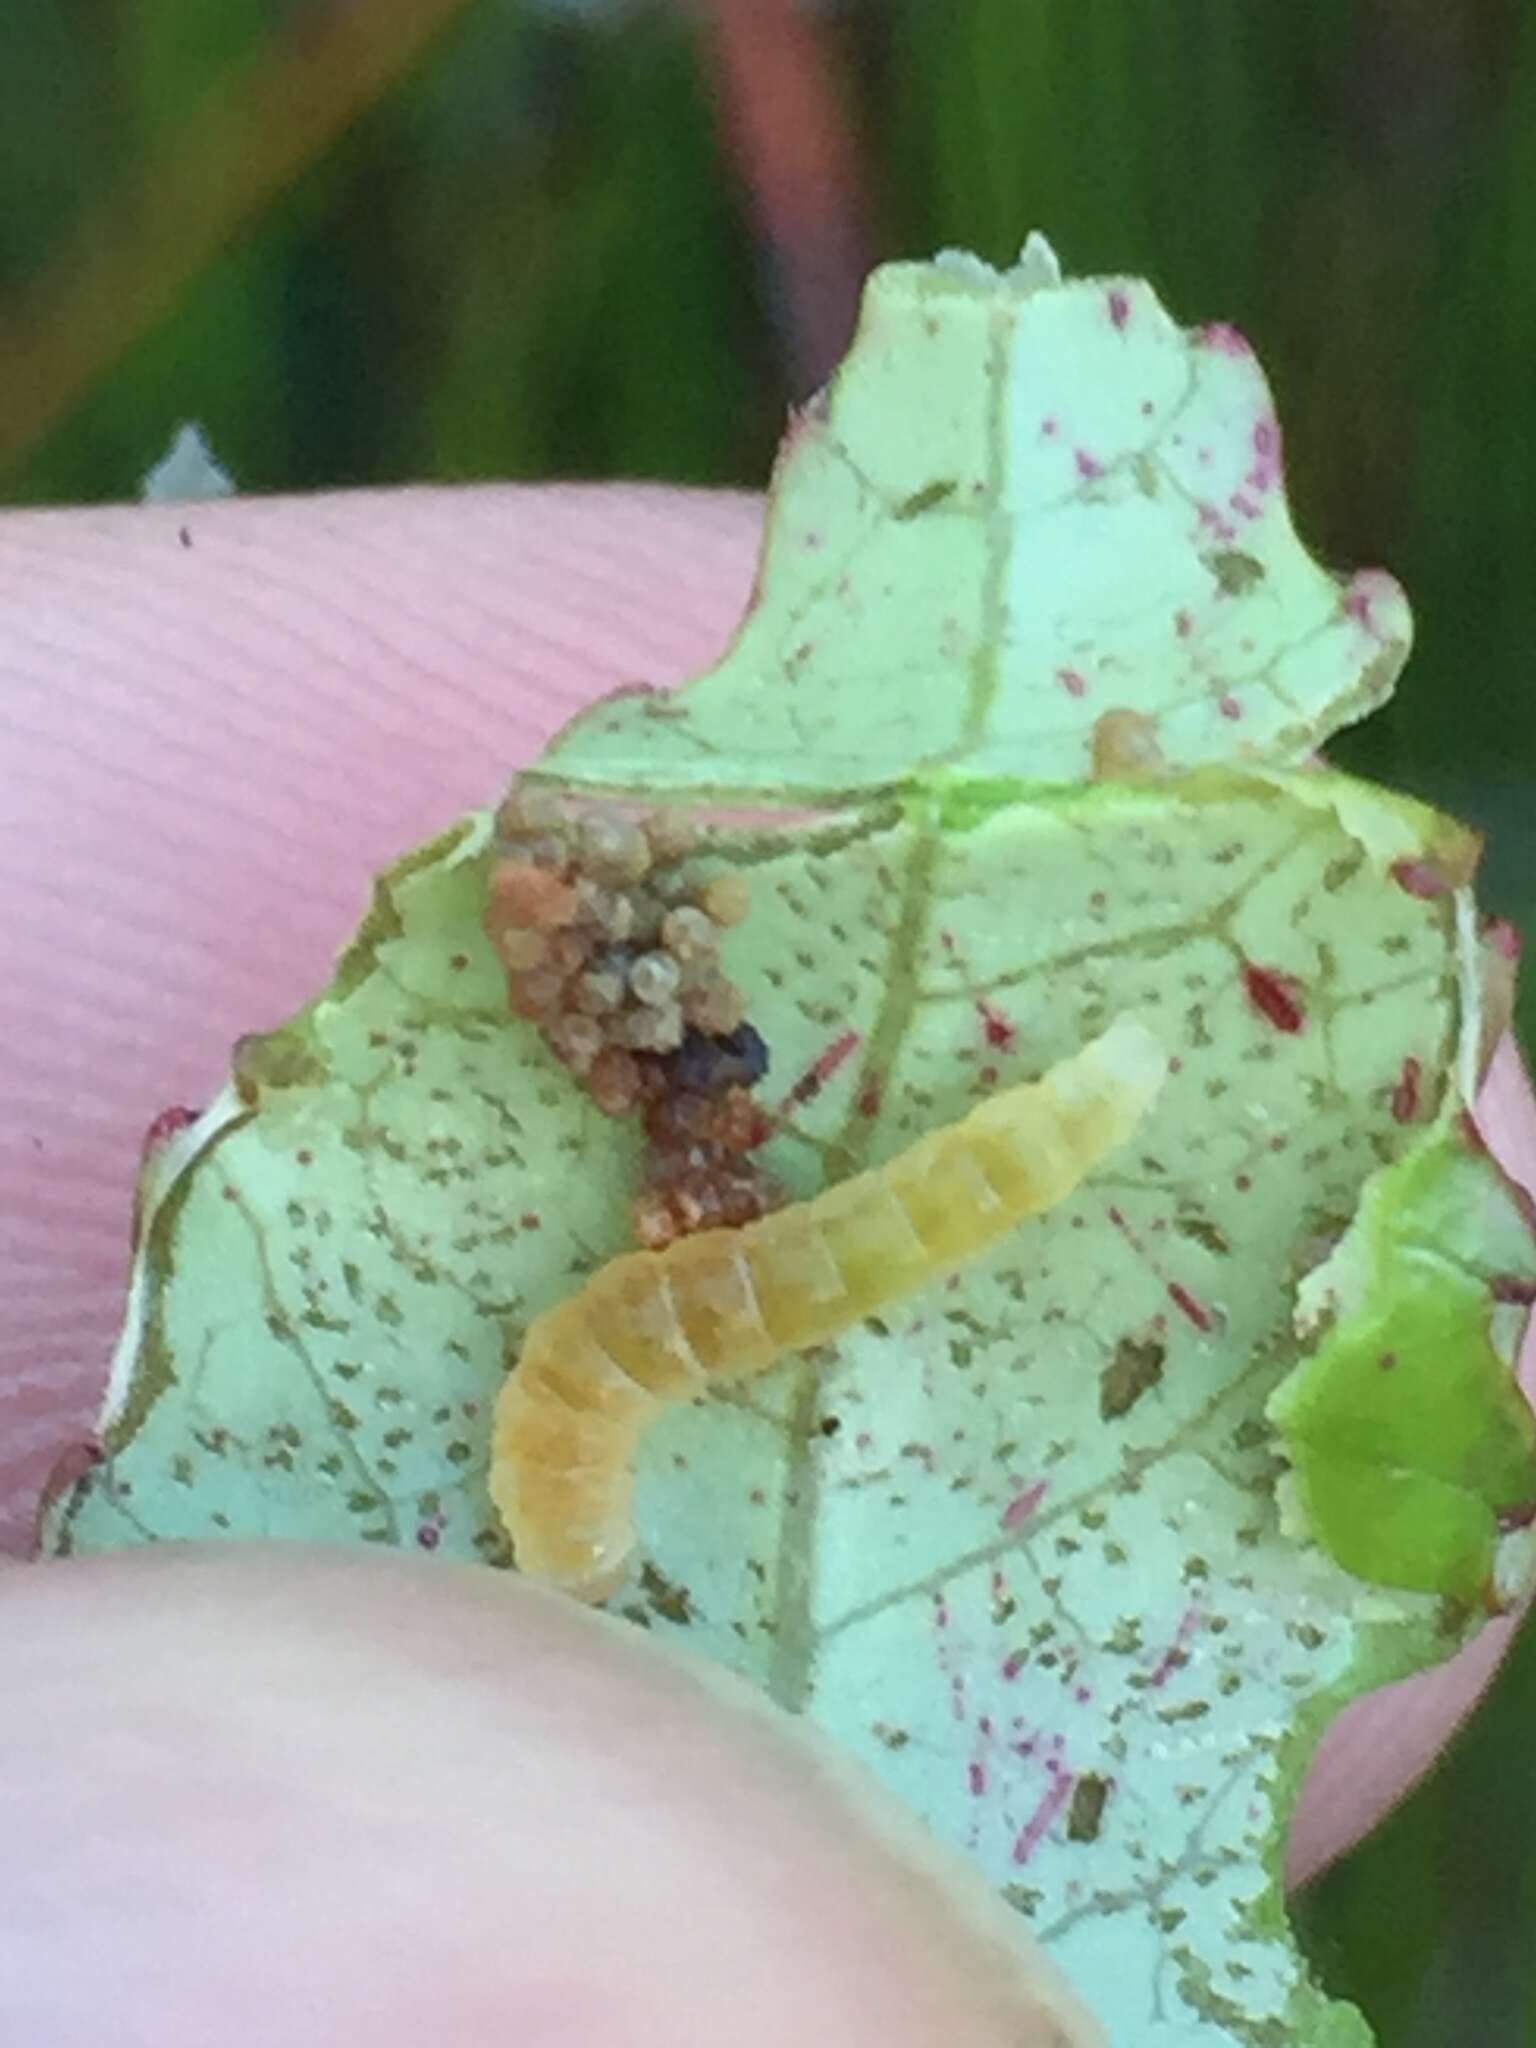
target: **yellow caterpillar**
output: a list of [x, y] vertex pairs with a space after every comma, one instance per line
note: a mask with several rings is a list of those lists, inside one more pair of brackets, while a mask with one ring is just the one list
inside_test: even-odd
[[1102, 1158], [1132, 1135], [1167, 1073], [1164, 1054], [1144, 1025], [1123, 1017], [1099, 1038], [1034, 1082], [999, 1092], [956, 1123], [929, 1134], [886, 1164], [741, 1228], [706, 1230], [655, 1252], [623, 1254], [599, 1270], [580, 1293], [536, 1318], [497, 1403], [490, 1476], [491, 1496], [513, 1539], [519, 1568], [588, 1601], [606, 1598], [622, 1579], [633, 1547], [634, 1460], [640, 1437], [665, 1402], [695, 1398], [717, 1381], [755, 1377], [785, 1354], [841, 1334], [864, 1317], [982, 1253], [1026, 1217], [1061, 1202]]

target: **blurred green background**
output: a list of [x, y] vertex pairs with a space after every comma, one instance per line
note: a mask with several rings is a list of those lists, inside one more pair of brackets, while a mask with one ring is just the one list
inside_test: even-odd
[[[15, 0], [0, 10], [0, 503], [125, 499], [188, 417], [248, 490], [566, 474], [760, 484], [788, 401], [810, 391], [842, 351], [867, 264], [955, 243], [1007, 262], [1032, 224], [1046, 228], [1069, 268], [1147, 274], [1181, 319], [1231, 318], [1255, 340], [1276, 388], [1299, 527], [1325, 559], [1390, 565], [1409, 586], [1421, 637], [1397, 702], [1336, 750], [1347, 764], [1442, 801], [1488, 829], [1487, 900], [1522, 923], [1536, 910], [1536, 694], [1531, 681], [1536, 510], [1536, 8], [1509, 0], [697, 0]], [[1536, 1633], [1530, 1630], [1495, 1693], [1430, 1783], [1304, 1903], [1309, 1940], [1331, 1985], [1367, 2008], [1386, 2048], [1536, 2044]]]

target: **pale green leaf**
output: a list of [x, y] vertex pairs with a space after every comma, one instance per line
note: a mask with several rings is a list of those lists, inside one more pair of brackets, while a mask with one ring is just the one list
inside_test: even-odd
[[[1206, 593], [1198, 631], [1153, 644], [1144, 624], [1185, 606], [1189, 532], [1116, 525], [1129, 499], [1078, 490], [973, 512], [924, 493], [935, 480], [1034, 475], [1035, 442], [1003, 430], [1027, 332], [1039, 383], [1079, 440], [1093, 425], [1111, 479], [1133, 474], [1134, 418], [1114, 442], [1120, 347], [1178, 366], [1219, 466], [1251, 441], [1252, 359], [1179, 336], [1136, 285], [1124, 331], [1105, 314], [1106, 284], [1059, 287], [1038, 247], [1011, 281], [908, 268], [875, 280], [862, 343], [821, 427], [802, 433], [787, 460], [757, 613], [721, 670], [674, 703], [629, 698], [578, 728], [543, 766], [644, 794], [691, 785], [786, 806], [782, 826], [713, 825], [707, 849], [753, 872], [754, 908], [726, 956], [774, 1053], [776, 1095], [850, 1029], [859, 1048], [771, 1144], [772, 1163], [798, 1195], [887, 1157], [993, 1088], [1036, 1074], [1129, 1010], [1151, 1024], [1175, 1067], [1142, 1131], [1068, 1202], [950, 1281], [748, 1386], [669, 1413], [642, 1450], [639, 1567], [614, 1604], [739, 1669], [834, 1732], [988, 1873], [1136, 2048], [1366, 2043], [1364, 2022], [1318, 1992], [1288, 1935], [1278, 1888], [1286, 1822], [1311, 1744], [1346, 1698], [1452, 1649], [1519, 1542], [1498, 1533], [1536, 1493], [1531, 1431], [1505, 1363], [1529, 1258], [1527, 1226], [1462, 1128], [1485, 1020], [1466, 835], [1424, 806], [1288, 761], [1383, 685], [1382, 644], [1296, 548], [1277, 493], [1247, 539], [1265, 574]], [[227, 1094], [150, 1169], [131, 1307], [105, 1422], [110, 1458], [54, 1504], [45, 1536], [55, 1550], [226, 1532], [393, 1543], [506, 1561], [485, 1483], [490, 1407], [528, 1321], [626, 1244], [635, 1134], [597, 1114], [506, 1001], [480, 922], [491, 834], [480, 816], [395, 867], [331, 988], [280, 1033], [244, 1046]], [[809, 689], [766, 658], [849, 574], [863, 578], [863, 628]], [[1179, 773], [1135, 784], [1080, 780], [1094, 720], [1106, 707], [1142, 711]], [[1248, 722], [1226, 718], [1194, 656], [1241, 610], [1286, 694], [1255, 688]], [[1435, 1351], [1383, 1374], [1367, 1347], [1396, 1326], [1406, 1260], [1435, 1300]], [[1384, 1469], [1451, 1509], [1401, 1517], [1383, 1544], [1368, 1512]], [[964, 636], [946, 651], [929, 629], [977, 565], [983, 586]], [[1070, 643], [1096, 681], [1081, 699], [1052, 682], [1050, 662]], [[1240, 739], [1269, 759], [1208, 764]]]
[[1297, 542], [1285, 501], [1279, 424], [1257, 359], [1230, 326], [1179, 329], [1144, 282], [1126, 279], [1061, 280], [1054, 256], [1037, 236], [1017, 268], [999, 274], [970, 257], [884, 267], [869, 282], [852, 351], [827, 390], [794, 421], [780, 457], [756, 600], [729, 655], [682, 700], [631, 692], [586, 714], [546, 758], [564, 777], [698, 786], [853, 787], [944, 764], [1056, 780], [1088, 773], [1093, 725], [1107, 708], [1147, 715], [1170, 764], [1239, 758], [1295, 763], [1390, 692], [1412, 636], [1400, 589], [1379, 571], [1341, 581], [1319, 569]]

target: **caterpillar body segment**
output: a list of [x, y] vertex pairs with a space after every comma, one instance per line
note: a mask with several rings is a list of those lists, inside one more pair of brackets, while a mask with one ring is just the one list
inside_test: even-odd
[[[636, 1252], [617, 1257], [604, 1267], [573, 1304], [581, 1311], [579, 1327], [646, 1391], [660, 1399], [692, 1398], [705, 1391], [707, 1366], [690, 1340], [678, 1312], [672, 1261], [654, 1253]], [[696, 1243], [717, 1233], [701, 1233]]]
[[593, 1603], [607, 1598], [624, 1579], [634, 1547], [634, 1464], [638, 1439], [616, 1444], [603, 1466], [560, 1472], [529, 1466], [521, 1485], [518, 1566], [527, 1574]]
[[908, 1206], [877, 1175], [865, 1173], [824, 1192], [813, 1204], [815, 1225], [819, 1231], [821, 1256], [835, 1269], [841, 1290], [858, 1318], [871, 1313], [883, 1302], [922, 1285], [930, 1269], [931, 1256]]
[[1063, 1200], [1095, 1165], [1131, 1135], [1163, 1084], [1166, 1058], [1146, 1027], [1127, 1017], [1039, 1080], [1003, 1091], [954, 1124], [929, 1134], [885, 1165], [740, 1228], [702, 1231], [658, 1251], [623, 1254], [598, 1271], [580, 1294], [535, 1319], [498, 1401], [490, 1477], [491, 1495], [515, 1542], [518, 1567], [585, 1599], [604, 1599], [623, 1576], [633, 1544], [633, 1464], [639, 1440], [663, 1402], [696, 1397], [712, 1383], [754, 1376], [789, 1352], [840, 1334], [864, 1317], [989, 1250], [1022, 1220]]

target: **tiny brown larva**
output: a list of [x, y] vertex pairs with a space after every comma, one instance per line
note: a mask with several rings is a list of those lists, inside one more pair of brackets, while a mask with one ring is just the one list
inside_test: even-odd
[[641, 1436], [665, 1402], [695, 1398], [720, 1381], [753, 1377], [790, 1352], [838, 1336], [862, 1318], [980, 1255], [1025, 1218], [1061, 1202], [1096, 1164], [1131, 1135], [1164, 1082], [1166, 1057], [1145, 1025], [1121, 1017], [1101, 1036], [1033, 1082], [998, 1092], [962, 1119], [927, 1135], [887, 1163], [739, 1228], [703, 1230], [656, 1252], [626, 1253], [600, 1269], [580, 1293], [534, 1319], [497, 1403], [490, 1475], [490, 1494], [513, 1539], [518, 1567], [583, 1599], [600, 1600], [616, 1589], [634, 1548], [634, 1460]]

